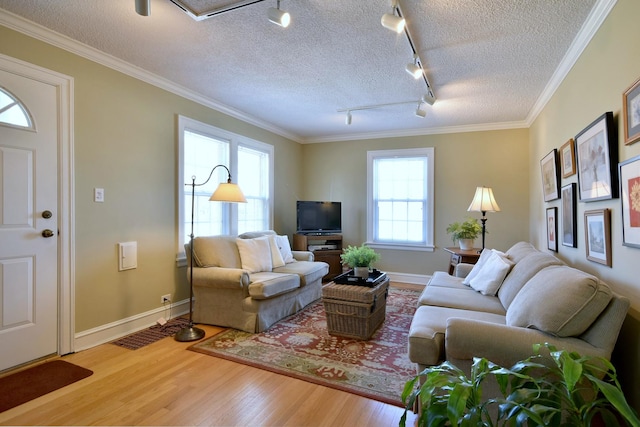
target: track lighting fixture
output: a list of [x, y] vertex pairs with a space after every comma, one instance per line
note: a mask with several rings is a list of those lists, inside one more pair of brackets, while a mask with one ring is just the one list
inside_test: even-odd
[[368, 105], [353, 107], [345, 109], [338, 109], [337, 112], [340, 113], [346, 113], [345, 120], [345, 125], [350, 125], [352, 122], [352, 112], [385, 108], [394, 106], [407, 105], [416, 105], [417, 102], [417, 107], [414, 112], [416, 116], [423, 118], [426, 116], [426, 111], [421, 109], [421, 107], [427, 95], [424, 97], [416, 101], [417, 100], [406, 101], [391, 103]]
[[426, 111], [422, 110], [421, 107], [421, 103], [418, 103], [415, 113], [416, 116], [419, 117], [424, 118], [426, 115]]
[[418, 64], [418, 59], [417, 55], [414, 55], [414, 59], [413, 63], [408, 63], [405, 69], [414, 79], [419, 79], [422, 74], [422, 69]]
[[381, 22], [382, 26], [397, 33], [401, 33], [405, 26], [405, 19], [399, 16], [396, 16], [396, 2], [394, 1], [392, 5], [392, 12], [384, 14], [381, 18]]
[[142, 16], [149, 16], [150, 14], [150, 1], [152, 0], [135, 0], [135, 9], [138, 14]]
[[430, 93], [425, 94], [421, 99], [422, 102], [433, 106], [436, 100], [435, 98], [430, 91]]
[[345, 120], [345, 124], [347, 125], [351, 125], [352, 121], [352, 116], [351, 111], [347, 111], [346, 117]]
[[290, 13], [280, 10], [280, 0], [277, 0], [277, 8], [269, 8], [268, 15], [269, 21], [275, 24], [285, 28], [290, 24]]

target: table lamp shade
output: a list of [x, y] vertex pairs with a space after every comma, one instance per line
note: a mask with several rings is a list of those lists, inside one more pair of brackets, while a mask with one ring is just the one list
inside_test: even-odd
[[497, 203], [494, 197], [493, 192], [491, 188], [481, 186], [483, 187], [477, 187], [474, 197], [467, 211], [488, 212], [497, 212], [501, 210]]

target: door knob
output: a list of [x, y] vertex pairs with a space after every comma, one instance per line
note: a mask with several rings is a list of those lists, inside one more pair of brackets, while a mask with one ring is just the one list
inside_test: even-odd
[[50, 219], [52, 216], [52, 212], [48, 210], [46, 210], [42, 212], [42, 217], [46, 219]]
[[49, 238], [54, 236], [54, 232], [53, 231], [49, 229], [46, 229], [42, 231], [42, 236], [46, 238]]

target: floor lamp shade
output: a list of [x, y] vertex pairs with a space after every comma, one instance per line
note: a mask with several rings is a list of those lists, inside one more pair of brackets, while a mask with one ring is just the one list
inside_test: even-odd
[[216, 165], [211, 171], [209, 176], [205, 182], [198, 184], [195, 181], [196, 177], [192, 175], [192, 182], [184, 186], [190, 185], [192, 187], [191, 196], [191, 223], [189, 269], [189, 283], [190, 287], [189, 310], [189, 324], [175, 334], [175, 341], [186, 342], [198, 340], [204, 337], [205, 333], [202, 329], [193, 326], [193, 271], [194, 249], [194, 213], [195, 187], [207, 184], [211, 178], [216, 168], [221, 167], [227, 170], [228, 177], [227, 182], [220, 183], [218, 187], [210, 198], [209, 201], [216, 201], [236, 203], [247, 203], [246, 199], [238, 185], [232, 183], [229, 169], [223, 165]]
[[482, 249], [486, 248], [485, 247], [486, 221], [486, 212], [497, 212], [501, 210], [496, 201], [491, 188], [482, 186], [483, 187], [477, 187], [472, 201], [468, 209], [471, 212], [482, 212]]

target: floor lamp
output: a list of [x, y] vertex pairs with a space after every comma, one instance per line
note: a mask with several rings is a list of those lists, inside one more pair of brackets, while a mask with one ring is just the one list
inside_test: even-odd
[[209, 176], [205, 182], [198, 184], [195, 183], [196, 176], [192, 176], [192, 183], [184, 186], [190, 185], [192, 189], [191, 193], [192, 197], [191, 204], [191, 232], [190, 236], [189, 283], [190, 288], [189, 309], [189, 324], [176, 333], [175, 337], [175, 341], [186, 342], [198, 340], [204, 337], [205, 333], [202, 329], [193, 326], [193, 271], [194, 249], [194, 215], [195, 193], [195, 187], [207, 184], [211, 178], [216, 168], [221, 167], [227, 170], [228, 178], [226, 183], [220, 183], [208, 201], [217, 201], [235, 203], [247, 203], [246, 199], [238, 185], [232, 183], [229, 169], [225, 166], [221, 164], [215, 166], [211, 171]]
[[477, 187], [474, 197], [468, 209], [469, 212], [482, 212], [482, 249], [486, 248], [485, 247], [486, 221], [486, 212], [498, 212], [500, 209], [495, 199], [491, 188], [482, 186], [483, 187]]

